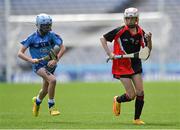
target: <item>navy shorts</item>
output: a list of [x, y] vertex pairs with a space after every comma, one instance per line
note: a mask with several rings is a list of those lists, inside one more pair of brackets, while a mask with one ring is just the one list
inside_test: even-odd
[[52, 68], [48, 67], [46, 63], [45, 65], [40, 63], [38, 64], [34, 64], [33, 66], [33, 70], [36, 74], [37, 72], [40, 68], [44, 68], [49, 72], [52, 74], [53, 74], [57, 66], [57, 65]]

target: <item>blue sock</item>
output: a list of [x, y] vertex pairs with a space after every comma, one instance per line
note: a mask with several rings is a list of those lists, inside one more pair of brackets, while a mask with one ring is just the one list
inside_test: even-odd
[[55, 103], [54, 100], [55, 99], [49, 99], [48, 102], [49, 108], [53, 107]]
[[39, 106], [40, 105], [42, 101], [37, 97], [36, 100], [36, 104]]

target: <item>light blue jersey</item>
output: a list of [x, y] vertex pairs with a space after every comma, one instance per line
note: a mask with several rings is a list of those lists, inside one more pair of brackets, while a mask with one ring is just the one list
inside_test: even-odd
[[[51, 48], [52, 49], [55, 45], [59, 45], [60, 46], [63, 42], [60, 36], [51, 31], [49, 32], [45, 35], [44, 36], [40, 35], [38, 31], [36, 32], [35, 32], [26, 39], [20, 43], [27, 48], [29, 48], [29, 51], [32, 58], [36, 58], [38, 59], [48, 55], [48, 54]], [[47, 65], [48, 61], [41, 61], [41, 62], [37, 64], [33, 64], [32, 66], [34, 71], [36, 72], [39, 68], [43, 67], [47, 67]]]

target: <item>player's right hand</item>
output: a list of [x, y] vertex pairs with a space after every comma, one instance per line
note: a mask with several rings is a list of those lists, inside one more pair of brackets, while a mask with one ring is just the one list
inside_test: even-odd
[[35, 64], [41, 62], [37, 59], [31, 59], [31, 63]]
[[111, 60], [115, 59], [115, 54], [114, 53], [110, 53], [109, 55], [108, 53], [108, 59], [107, 57], [106, 61], [108, 64], [109, 60]]
[[114, 59], [115, 58], [115, 54], [114, 53], [110, 53], [109, 57], [110, 59]]

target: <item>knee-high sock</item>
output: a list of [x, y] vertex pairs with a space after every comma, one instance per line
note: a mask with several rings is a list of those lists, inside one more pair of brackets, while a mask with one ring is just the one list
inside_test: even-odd
[[126, 93], [122, 95], [117, 97], [117, 99], [116, 99], [118, 103], [124, 102], [128, 102], [131, 101], [131, 100], [127, 94]]
[[144, 95], [142, 96], [138, 96], [136, 97], [135, 106], [135, 114], [134, 119], [140, 119], [141, 114], [144, 104]]

